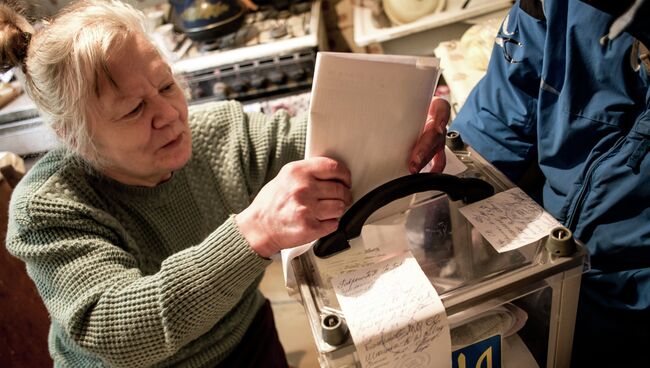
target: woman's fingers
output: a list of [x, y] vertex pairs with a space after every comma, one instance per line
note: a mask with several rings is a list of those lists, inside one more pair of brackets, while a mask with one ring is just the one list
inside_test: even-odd
[[441, 133], [438, 132], [435, 124], [427, 124], [419, 138], [412, 152], [409, 167], [409, 171], [412, 173], [417, 173], [437, 154], [444, 149], [444, 142], [446, 130]]
[[315, 157], [304, 161], [305, 168], [310, 171], [311, 175], [317, 179], [324, 180], [330, 180], [339, 181], [349, 188], [351, 185], [351, 174], [346, 165], [333, 159], [325, 157]]
[[351, 183], [350, 173], [345, 165], [328, 158], [319, 157], [293, 162], [286, 165], [281, 169], [277, 176], [263, 187], [248, 207], [234, 217], [241, 232], [248, 241], [252, 249], [262, 256], [267, 257], [283, 249], [307, 243], [334, 231], [338, 225], [338, 220], [352, 200], [352, 196], [349, 187]]
[[451, 109], [448, 101], [440, 97], [434, 96], [430, 104], [428, 111], [426, 123], [434, 122], [438, 129], [438, 133], [442, 133], [448, 122], [449, 121]]
[[[414, 173], [419, 172], [435, 155], [444, 150], [444, 142], [446, 131], [446, 127], [450, 114], [450, 104], [445, 100], [438, 97], [434, 97], [430, 104], [424, 128], [413, 149], [409, 161], [409, 172]], [[444, 168], [444, 161], [438, 161], [438, 169], [442, 163], [442, 168]]]
[[331, 220], [335, 220], [341, 217], [345, 211], [346, 205], [343, 201], [339, 200], [319, 200], [316, 205], [314, 212], [315, 217], [320, 221]]
[[339, 200], [343, 202], [346, 207], [352, 203], [352, 195], [348, 187], [340, 182], [336, 181], [327, 181], [319, 180], [313, 194], [317, 200]]
[[446, 163], [446, 154], [443, 146], [443, 148], [437, 152], [434, 156], [431, 161], [432, 165], [430, 172], [436, 173], [440, 173], [444, 170]]

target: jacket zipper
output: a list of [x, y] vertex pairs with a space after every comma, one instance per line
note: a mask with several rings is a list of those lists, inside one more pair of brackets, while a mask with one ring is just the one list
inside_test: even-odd
[[604, 154], [595, 161], [588, 170], [585, 176], [585, 180], [583, 185], [578, 194], [578, 198], [575, 205], [573, 210], [568, 218], [567, 223], [567, 227], [573, 231], [575, 231], [575, 226], [577, 225], [578, 217], [578, 213], [581, 209], [584, 201], [586, 197], [588, 190], [587, 190], [591, 185], [592, 177], [596, 168], [608, 157], [611, 152], [619, 147], [625, 139], [627, 137], [625, 136], [619, 138], [613, 146]]

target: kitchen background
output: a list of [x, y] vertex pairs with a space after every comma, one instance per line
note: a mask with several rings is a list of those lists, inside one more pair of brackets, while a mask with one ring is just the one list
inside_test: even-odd
[[[174, 72], [186, 80], [191, 104], [216, 100], [235, 99], [244, 103], [246, 110], [270, 113], [283, 107], [293, 114], [307, 113], [316, 52], [321, 51], [420, 55], [440, 57], [444, 75], [435, 93], [449, 99], [456, 112], [471, 89], [484, 73], [497, 29], [512, 0], [243, 0], [239, 1], [209, 0], [143, 0], [131, 2], [146, 13], [151, 36], [173, 66]], [[0, 341], [0, 361], [5, 367], [44, 366], [51, 365], [46, 349], [47, 317], [22, 264], [9, 256], [3, 245], [0, 249]], [[0, 166], [6, 166], [0, 177], [0, 239], [4, 239], [7, 203], [13, 183], [9, 172], [14, 169], [18, 174], [56, 144], [56, 139], [44, 124], [29, 97], [24, 94], [11, 71], [0, 76]], [[319, 367], [309, 325], [300, 303], [288, 296], [284, 288], [280, 262], [276, 261], [268, 270], [261, 287], [272, 302], [278, 328], [291, 365], [295, 367]], [[69, 2], [61, 0], [15, 1], [21, 4], [30, 18], [37, 23], [53, 14]], [[224, 6], [217, 26], [207, 29], [188, 7]]]

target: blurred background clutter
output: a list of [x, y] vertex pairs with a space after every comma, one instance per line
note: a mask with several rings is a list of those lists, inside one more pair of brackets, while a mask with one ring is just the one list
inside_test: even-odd
[[[130, 2], [143, 10], [147, 17], [150, 34], [172, 65], [176, 74], [185, 79], [191, 104], [215, 100], [234, 99], [244, 102], [249, 110], [272, 112], [279, 108], [286, 108], [293, 113], [301, 113], [307, 110], [316, 52], [324, 50], [347, 52], [437, 56], [441, 58], [443, 77], [437, 94], [449, 97], [457, 111], [471, 88], [483, 74], [494, 42], [495, 31], [512, 2], [508, 0], [205, 0], [140, 0]], [[42, 153], [56, 144], [56, 140], [42, 125], [42, 120], [31, 101], [22, 94], [13, 71], [0, 75], [0, 148], [22, 155]], [[65, 0], [12, 0], [19, 3], [37, 27], [69, 2]]]

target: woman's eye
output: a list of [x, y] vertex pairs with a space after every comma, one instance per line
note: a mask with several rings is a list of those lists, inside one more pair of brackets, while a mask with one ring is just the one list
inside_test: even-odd
[[141, 110], [144, 105], [144, 102], [140, 102], [134, 109], [125, 115], [125, 117], [131, 117], [135, 115]]
[[175, 83], [171, 83], [166, 85], [161, 89], [161, 92], [167, 92], [171, 90], [172, 90], [175, 85]]

